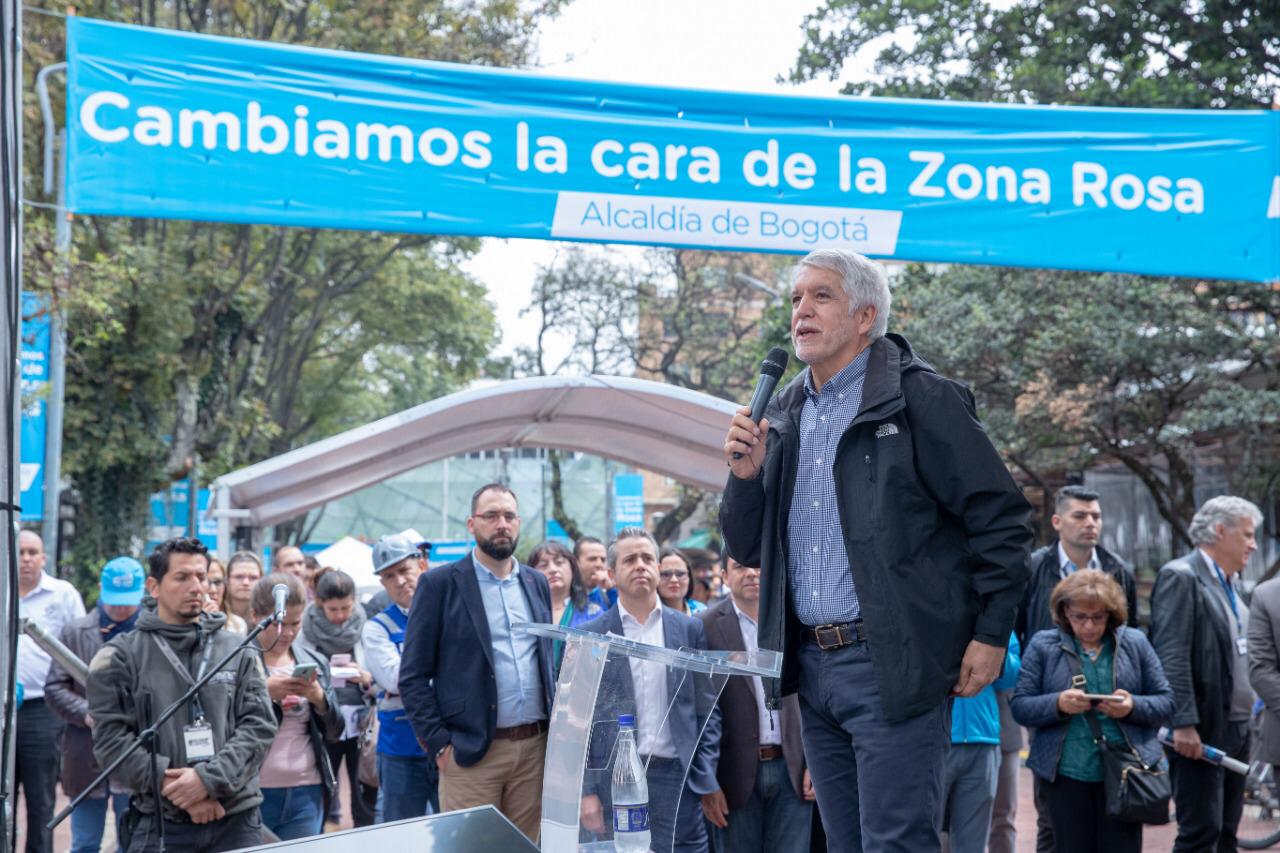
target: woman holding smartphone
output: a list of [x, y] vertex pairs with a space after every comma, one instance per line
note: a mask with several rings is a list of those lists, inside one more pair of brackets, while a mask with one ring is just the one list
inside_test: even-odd
[[1027, 764], [1044, 787], [1057, 853], [1139, 853], [1142, 848], [1142, 824], [1119, 820], [1107, 814], [1101, 753], [1087, 715], [1094, 715], [1106, 742], [1130, 745], [1149, 766], [1165, 761], [1156, 732], [1173, 714], [1173, 694], [1154, 651], [1143, 632], [1126, 626], [1128, 613], [1124, 591], [1114, 579], [1099, 570], [1078, 570], [1059, 583], [1050, 595], [1050, 607], [1056, 627], [1035, 633], [1022, 657], [1022, 668], [1010, 706], [1015, 721], [1034, 730]]
[[275, 607], [272, 591], [278, 583], [288, 587], [284, 621], [266, 628], [257, 638], [268, 677], [267, 686], [279, 726], [277, 733], [260, 771], [260, 782], [264, 798], [261, 808], [263, 824], [283, 841], [321, 834], [330, 799], [336, 794], [336, 783], [329, 761], [326, 743], [341, 736], [343, 724], [331, 685], [327, 663], [323, 657], [295, 642], [301, 629], [307, 597], [303, 584], [294, 576], [277, 572], [258, 581], [253, 587], [250, 603], [255, 623], [273, 614]]

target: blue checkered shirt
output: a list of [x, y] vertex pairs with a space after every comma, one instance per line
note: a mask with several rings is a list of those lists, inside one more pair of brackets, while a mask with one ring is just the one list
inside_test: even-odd
[[800, 420], [800, 441], [798, 467], [788, 524], [788, 574], [796, 615], [801, 622], [810, 626], [855, 621], [861, 614], [842, 534], [833, 470], [838, 442], [859, 410], [870, 351], [868, 347], [816, 392], [809, 369], [805, 373], [805, 399]]

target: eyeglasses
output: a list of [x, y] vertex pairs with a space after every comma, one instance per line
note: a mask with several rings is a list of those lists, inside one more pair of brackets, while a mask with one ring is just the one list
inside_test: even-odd
[[506, 521], [508, 524], [512, 524], [519, 520], [520, 516], [512, 512], [502, 512], [492, 511], [474, 516], [488, 524], [493, 524], [500, 520]]
[[666, 580], [672, 580], [677, 579], [684, 580], [690, 576], [687, 572], [675, 570], [668, 570], [659, 572], [661, 579]]
[[1084, 624], [1105, 624], [1111, 616], [1106, 612], [1090, 614], [1084, 614], [1072, 611], [1069, 611], [1065, 614], [1070, 622]]

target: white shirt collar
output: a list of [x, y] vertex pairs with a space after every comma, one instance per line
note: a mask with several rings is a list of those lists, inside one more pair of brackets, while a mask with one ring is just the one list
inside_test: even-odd
[[661, 619], [662, 605], [660, 599], [655, 595], [656, 602], [654, 607], [647, 615], [643, 622], [635, 618], [619, 600], [618, 607], [620, 612], [621, 618], [624, 623], [629, 622], [634, 625], [642, 627], [652, 624], [655, 619]]
[[500, 583], [512, 579], [517, 579], [519, 576], [519, 561], [514, 559], [514, 557], [510, 558], [512, 565], [511, 571], [506, 578], [500, 578], [495, 574], [485, 565], [481, 561], [478, 556], [478, 548], [473, 549], [472, 560], [478, 572], [482, 570], [490, 576], [494, 582]]
[[[1059, 564], [1060, 568], [1065, 568], [1069, 563], [1075, 565], [1066, 552], [1060, 539], [1058, 545], [1058, 550]], [[1101, 567], [1097, 555], [1096, 548], [1091, 550], [1089, 559], [1084, 567], [1076, 565], [1077, 570], [1083, 568], [1092, 568], [1097, 569]]]
[[30, 592], [20, 597], [24, 599], [42, 591], [53, 591], [52, 576], [47, 572], [42, 570], [36, 585]]
[[732, 605], [739, 619], [745, 619], [749, 621], [754, 625], [758, 625], [758, 620], [753, 618], [747, 614], [731, 599]]

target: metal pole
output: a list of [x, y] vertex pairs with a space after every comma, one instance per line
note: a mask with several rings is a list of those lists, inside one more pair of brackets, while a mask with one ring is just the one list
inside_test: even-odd
[[450, 472], [449, 458], [446, 457], [443, 461], [441, 513], [441, 528], [440, 537], [442, 541], [447, 541], [449, 532], [449, 498], [450, 486], [449, 482]]
[[0, 747], [0, 853], [13, 851], [15, 798], [14, 783], [14, 755], [16, 744], [16, 689], [14, 672], [16, 663], [18, 600], [16, 545], [18, 518], [15, 472], [19, 470], [18, 441], [21, 406], [19, 388], [19, 361], [22, 219], [21, 205], [22, 161], [21, 81], [22, 77], [22, 18], [19, 0], [0, 0], [0, 125], [0, 193], [3, 197], [3, 211], [0, 215], [0, 398], [8, 402], [4, 450], [0, 452], [0, 500], [6, 509], [0, 515], [0, 605], [4, 640], [0, 655], [0, 707], [3, 715]]
[[199, 459], [198, 455], [193, 455], [188, 478], [188, 517], [186, 522], [187, 536], [193, 538], [198, 535], [198, 498], [199, 492], [198, 483]]
[[[53, 572], [56, 576], [60, 554], [59, 531], [61, 472], [61, 459], [65, 390], [65, 362], [66, 344], [65, 329], [57, 312], [50, 309], [50, 358], [46, 424], [45, 471], [43, 503], [42, 537], [47, 551], [54, 556]], [[62, 262], [64, 274], [69, 275], [69, 265], [66, 261], [71, 246], [71, 228], [65, 205], [66, 134], [64, 129], [57, 134], [56, 159], [57, 170], [55, 226], [55, 247]]]

